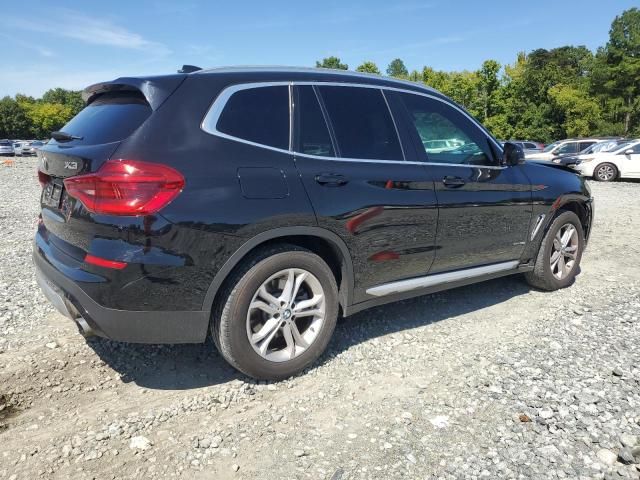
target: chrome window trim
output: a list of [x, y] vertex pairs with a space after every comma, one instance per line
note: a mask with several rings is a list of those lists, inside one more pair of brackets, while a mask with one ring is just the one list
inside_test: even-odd
[[440, 273], [414, 278], [387, 283], [366, 289], [367, 294], [378, 297], [388, 295], [394, 293], [402, 293], [420, 288], [424, 288], [467, 279], [489, 274], [497, 273], [512, 270], [518, 267], [519, 261], [515, 260], [491, 265], [476, 267], [450, 272]]
[[[327, 86], [335, 86], [357, 88], [369, 88], [381, 90], [388, 109], [389, 107], [384, 91], [392, 91], [411, 94], [426, 97], [443, 103], [457, 110], [461, 113], [477, 127], [481, 129], [492, 143], [501, 151], [502, 147], [486, 130], [481, 124], [462, 109], [453, 103], [432, 94], [383, 85], [353, 83], [349, 82], [325, 82], [317, 81], [285, 81], [263, 82], [248, 82], [231, 85], [223, 89], [210, 106], [201, 123], [200, 128], [207, 133], [222, 138], [270, 150], [302, 157], [324, 160], [372, 163], [385, 163], [455, 167], [485, 169], [502, 170], [509, 167], [494, 165], [481, 165], [455, 164], [432, 162], [419, 162], [403, 160], [387, 160], [320, 156], [301, 153], [293, 150], [293, 123], [291, 118], [293, 105], [292, 87], [296, 85]], [[230, 97], [236, 92], [248, 89], [270, 87], [273, 86], [289, 86], [290, 107], [289, 136], [289, 149], [287, 150], [254, 142], [220, 132], [217, 128], [217, 123], [224, 108]], [[402, 142], [396, 125], [396, 132], [404, 155]], [[393, 121], [395, 127], [395, 119], [389, 109]]]

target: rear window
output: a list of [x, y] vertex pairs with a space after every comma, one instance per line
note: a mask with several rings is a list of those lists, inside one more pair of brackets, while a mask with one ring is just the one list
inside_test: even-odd
[[286, 150], [289, 150], [289, 95], [288, 86], [272, 86], [251, 88], [235, 92], [228, 100], [218, 120], [216, 127], [219, 132], [241, 139], [256, 143]]
[[123, 140], [132, 134], [150, 115], [152, 110], [143, 95], [138, 92], [112, 92], [101, 95], [85, 108], [60, 130], [64, 132], [76, 136], [84, 137], [80, 140], [75, 140], [74, 144], [103, 144]]
[[346, 158], [392, 160], [403, 160], [403, 155], [393, 121], [385, 100], [380, 90], [371, 88], [344, 87], [338, 86], [320, 86], [319, 89], [332, 124], [341, 156]]

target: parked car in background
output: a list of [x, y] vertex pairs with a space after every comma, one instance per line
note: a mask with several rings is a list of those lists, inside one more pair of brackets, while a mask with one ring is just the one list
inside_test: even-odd
[[619, 178], [640, 178], [640, 139], [636, 139], [613, 150], [604, 152], [597, 153], [591, 157], [583, 160], [577, 164], [572, 167], [583, 176], [592, 177], [596, 180], [606, 182], [615, 180]]
[[13, 144], [10, 140], [4, 139], [6, 140], [0, 140], [0, 156], [14, 156], [15, 152]]
[[524, 150], [525, 156], [528, 154], [532, 154], [542, 152], [545, 147], [545, 145], [541, 143], [527, 140], [509, 140], [509, 142], [517, 145]]
[[588, 159], [598, 153], [603, 152], [611, 151], [619, 148], [626, 144], [630, 143], [630, 140], [624, 139], [605, 141], [594, 144], [576, 155], [568, 154], [556, 157], [551, 161], [554, 163], [569, 166], [577, 164], [586, 159]]
[[[36, 155], [36, 148], [33, 144], [36, 142], [28, 141], [24, 141], [26, 142], [21, 142], [20, 147], [16, 150], [16, 154], [20, 156], [31, 156]], [[40, 147], [41, 146], [43, 145], [42, 142], [38, 142]]]
[[565, 154], [576, 154], [596, 143], [603, 141], [600, 139], [569, 139], [555, 142], [545, 147], [541, 152], [525, 154], [526, 159], [541, 160], [551, 160], [555, 157]]

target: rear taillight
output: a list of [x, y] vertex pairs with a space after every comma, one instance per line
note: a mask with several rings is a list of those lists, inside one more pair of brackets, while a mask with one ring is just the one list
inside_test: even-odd
[[106, 161], [96, 173], [66, 178], [64, 182], [68, 195], [80, 200], [89, 211], [99, 214], [137, 216], [155, 213], [171, 202], [182, 190], [185, 184], [184, 177], [174, 169], [165, 165], [144, 162], [119, 159]]
[[44, 188], [50, 180], [51, 177], [43, 172], [39, 170], [38, 169], [37, 175], [38, 173], [38, 180], [41, 186]]

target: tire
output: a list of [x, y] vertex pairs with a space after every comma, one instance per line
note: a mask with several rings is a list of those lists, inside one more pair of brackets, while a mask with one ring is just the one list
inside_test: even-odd
[[616, 166], [610, 163], [602, 163], [595, 168], [593, 174], [593, 178], [598, 181], [607, 182], [614, 181], [618, 176], [618, 171]]
[[[329, 266], [317, 255], [307, 250], [291, 245], [278, 245], [262, 250], [242, 263], [225, 284], [213, 311], [211, 330], [214, 343], [225, 360], [246, 375], [261, 380], [282, 380], [300, 372], [317, 360], [326, 349], [335, 328], [338, 312], [338, 291], [335, 278]], [[295, 299], [284, 302], [289, 278], [295, 279], [292, 284], [301, 281]], [[271, 300], [267, 300], [259, 290], [264, 287]], [[303, 302], [312, 303], [319, 298], [313, 306], [301, 308]], [[254, 341], [266, 332], [273, 332], [264, 336], [264, 340]], [[310, 316], [310, 312], [320, 312], [324, 313]], [[275, 322], [275, 328], [269, 327]]]
[[[581, 259], [585, 244], [584, 232], [580, 220], [576, 214], [570, 211], [560, 211], [552, 223], [542, 241], [535, 263], [534, 271], [525, 272], [525, 279], [532, 286], [542, 290], [552, 291], [567, 287], [573, 283], [578, 272]], [[575, 257], [570, 269], [566, 271], [558, 278], [560, 265], [556, 264], [552, 270], [552, 256], [556, 253], [558, 245], [555, 241], [557, 237], [567, 233], [567, 226], [572, 226], [575, 230], [575, 237], [571, 236], [569, 244], [573, 245], [575, 239], [575, 251], [570, 251], [571, 246], [566, 248], [566, 254], [574, 253]], [[557, 263], [564, 262], [569, 258], [560, 253], [563, 258]], [[571, 259], [564, 263], [568, 266]]]

